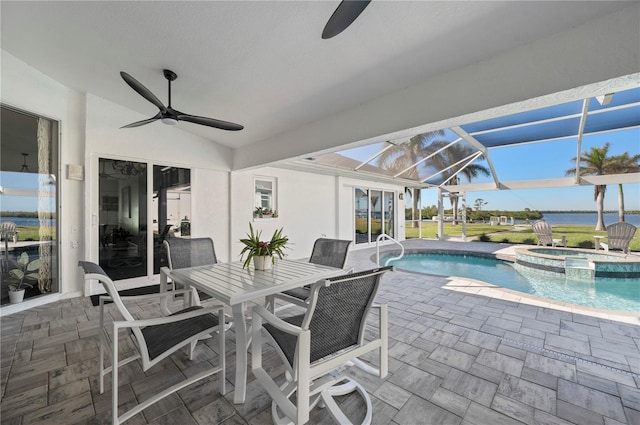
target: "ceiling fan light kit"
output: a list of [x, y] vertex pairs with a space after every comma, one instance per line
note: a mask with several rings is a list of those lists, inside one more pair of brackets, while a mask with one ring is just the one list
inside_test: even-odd
[[153, 117], [126, 125], [120, 128], [130, 128], [137, 127], [151, 123], [158, 120], [168, 125], [175, 125], [180, 121], [184, 121], [230, 131], [238, 131], [244, 129], [243, 125], [211, 118], [197, 116], [184, 113], [172, 108], [171, 103], [171, 82], [177, 79], [177, 74], [170, 70], [166, 69], [162, 71], [164, 76], [168, 81], [168, 106], [165, 106], [152, 92], [130, 75], [123, 71], [120, 74], [124, 81], [135, 91], [158, 108], [159, 112]]
[[166, 117], [165, 118], [161, 118], [162, 123], [166, 124], [167, 125], [177, 125], [178, 123], [177, 119]]

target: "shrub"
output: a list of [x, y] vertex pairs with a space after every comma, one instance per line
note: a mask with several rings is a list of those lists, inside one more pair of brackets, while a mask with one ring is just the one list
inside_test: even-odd
[[484, 233], [482, 233], [478, 238], [479, 241], [484, 242], [490, 242], [491, 240], [491, 238], [487, 235]]
[[595, 248], [595, 244], [594, 241], [588, 240], [583, 240], [585, 241], [581, 241], [576, 245], [580, 248], [591, 249]]
[[522, 242], [523, 244], [534, 245], [536, 244], [536, 241], [532, 238], [525, 238]]

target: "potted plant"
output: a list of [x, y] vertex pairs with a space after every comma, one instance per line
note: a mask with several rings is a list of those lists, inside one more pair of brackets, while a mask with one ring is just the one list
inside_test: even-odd
[[25, 287], [33, 288], [33, 285], [25, 280], [37, 280], [39, 276], [39, 270], [42, 264], [42, 260], [39, 258], [29, 262], [29, 255], [24, 251], [18, 258], [16, 262], [17, 267], [8, 272], [9, 278], [9, 297], [11, 303], [21, 303], [24, 297]]
[[247, 254], [243, 267], [247, 267], [253, 258], [254, 264], [256, 270], [268, 270], [275, 261], [275, 255], [282, 259], [284, 255], [284, 250], [288, 241], [288, 237], [282, 235], [283, 229], [275, 230], [273, 235], [270, 241], [260, 241], [261, 231], [255, 232], [251, 223], [249, 223], [250, 231], [247, 238], [239, 239], [245, 245], [240, 255], [242, 260], [245, 254]]

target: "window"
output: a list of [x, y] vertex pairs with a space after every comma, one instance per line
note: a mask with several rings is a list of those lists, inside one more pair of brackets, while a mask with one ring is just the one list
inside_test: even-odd
[[[3, 105], [1, 109], [0, 180], [0, 237], [2, 248], [0, 259], [1, 265], [1, 304], [10, 302], [8, 291], [10, 285], [24, 289], [23, 299], [59, 292], [58, 227], [57, 209], [58, 203], [58, 122], [25, 112], [16, 110]], [[22, 270], [27, 272], [21, 282], [15, 280]], [[71, 244], [78, 243], [78, 235], [71, 236]]]
[[276, 192], [277, 182], [276, 178], [270, 177], [254, 177], [254, 217], [266, 217], [277, 216], [277, 209]]

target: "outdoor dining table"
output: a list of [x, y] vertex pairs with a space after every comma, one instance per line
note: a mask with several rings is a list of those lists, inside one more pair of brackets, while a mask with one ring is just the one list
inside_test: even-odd
[[193, 287], [213, 297], [217, 300], [231, 307], [234, 321], [236, 344], [236, 363], [234, 403], [244, 403], [246, 395], [247, 367], [247, 357], [250, 340], [250, 332], [246, 318], [247, 303], [285, 291], [311, 284], [323, 279], [343, 274], [344, 270], [302, 261], [283, 259], [277, 259], [275, 263], [270, 270], [258, 271], [251, 266], [244, 268], [241, 261], [170, 270], [162, 267], [161, 274], [161, 288], [166, 288], [167, 278], [189, 287]]

